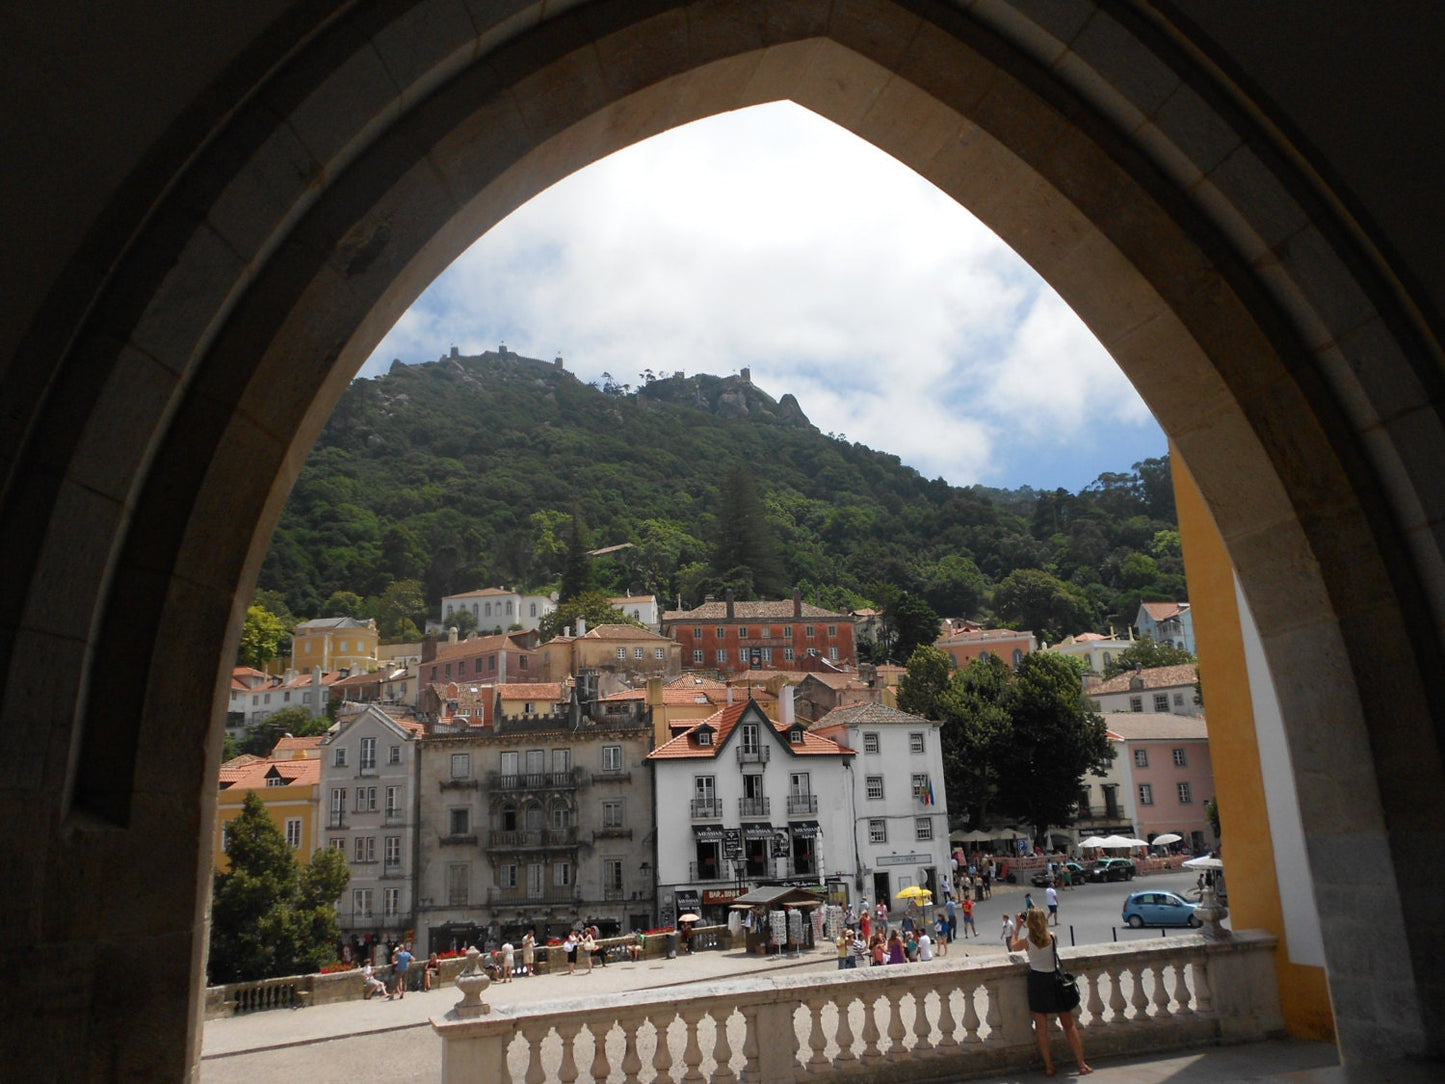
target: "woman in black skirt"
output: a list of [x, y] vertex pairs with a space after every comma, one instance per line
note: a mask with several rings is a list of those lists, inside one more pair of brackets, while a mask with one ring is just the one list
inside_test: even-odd
[[1085, 1060], [1082, 1043], [1071, 1007], [1063, 1002], [1055, 977], [1056, 941], [1049, 930], [1047, 914], [1037, 907], [1017, 916], [1017, 933], [1009, 946], [1010, 951], [1027, 951], [1029, 960], [1028, 987], [1028, 1001], [1036, 1037], [1048, 1076], [1055, 1075], [1048, 1034], [1049, 1016], [1058, 1016], [1070, 1048], [1077, 1062], [1079, 1075], [1093, 1072]]

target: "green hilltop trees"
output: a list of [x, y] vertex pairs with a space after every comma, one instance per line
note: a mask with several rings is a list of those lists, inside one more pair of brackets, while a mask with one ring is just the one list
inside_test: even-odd
[[342, 852], [328, 848], [316, 851], [309, 864], [301, 862], [256, 794], [247, 793], [241, 814], [226, 824], [229, 871], [216, 874], [213, 888], [208, 969], [212, 985], [315, 972], [335, 960], [340, 933], [334, 904], [349, 884], [349, 870]]

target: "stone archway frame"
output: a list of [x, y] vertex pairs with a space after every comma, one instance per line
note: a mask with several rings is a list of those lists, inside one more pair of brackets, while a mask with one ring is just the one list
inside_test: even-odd
[[[347, 10], [300, 47], [239, 105], [156, 201], [66, 354], [56, 389], [35, 413], [30, 458], [41, 475], [24, 525], [6, 531], [31, 585], [10, 647], [3, 709], [18, 730], [29, 724], [48, 737], [29, 785], [36, 808], [14, 819], [49, 845], [21, 863], [21, 910], [61, 915], [89, 878], [171, 891], [144, 914], [153, 984], [160, 992], [133, 1008], [115, 1007], [93, 1025], [88, 1057], [173, 1075], [153, 1036], [187, 1034], [186, 1065], [194, 1064], [218, 736], [199, 722], [221, 712], [241, 615], [273, 525], [316, 433], [363, 357], [423, 285], [494, 221], [560, 177], [627, 143], [718, 111], [789, 97], [899, 157], [990, 224], [1046, 278], [1094, 331], [1135, 383], [1192, 469], [1220, 527], [1257, 617], [1283, 705], [1327, 944], [1341, 1046], [1348, 1056], [1399, 1056], [1439, 1048], [1438, 995], [1416, 986], [1395, 962], [1347, 950], [1367, 929], [1376, 943], [1408, 945], [1417, 984], [1442, 954], [1436, 892], [1398, 872], [1434, 866], [1442, 810], [1417, 804], [1439, 788], [1441, 722], [1425, 682], [1438, 670], [1444, 576], [1432, 523], [1440, 511], [1431, 474], [1442, 453], [1438, 350], [1386, 259], [1263, 114], [1174, 27], [1121, 3], [1069, 5], [1066, 12], [997, 0], [967, 10], [939, 2], [496, 4], [494, 15], [455, 0]], [[59, 969], [90, 1001], [106, 998], [103, 974], [142, 954], [124, 938], [138, 919], [133, 892], [102, 902], [93, 928], [121, 932], [102, 954], [76, 952]]]

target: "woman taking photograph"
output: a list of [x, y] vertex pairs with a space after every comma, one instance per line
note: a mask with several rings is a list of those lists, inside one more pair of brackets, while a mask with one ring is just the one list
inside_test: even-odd
[[1029, 963], [1028, 984], [1028, 1001], [1036, 1037], [1047, 1075], [1055, 1075], [1048, 1032], [1050, 1015], [1058, 1017], [1071, 1051], [1077, 1061], [1079, 1075], [1093, 1072], [1085, 1060], [1083, 1048], [1071, 1007], [1064, 1003], [1055, 977], [1057, 953], [1055, 939], [1048, 929], [1048, 916], [1036, 907], [1018, 915], [1016, 936], [1009, 945], [1010, 952], [1027, 950]]

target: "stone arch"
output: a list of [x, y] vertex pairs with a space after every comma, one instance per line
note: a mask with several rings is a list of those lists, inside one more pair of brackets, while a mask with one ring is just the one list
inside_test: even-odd
[[[21, 589], [0, 597], [6, 727], [35, 743], [24, 751], [11, 739], [6, 821], [38, 845], [17, 864], [20, 945], [51, 960], [68, 1005], [78, 996], [91, 1010], [84, 1043], [40, 1009], [61, 991], [4, 1007], [30, 1041], [15, 1057], [71, 1057], [68, 1075], [181, 1076], [194, 1067], [217, 734], [202, 724], [219, 715], [244, 599], [304, 453], [369, 346], [436, 272], [507, 211], [554, 180], [625, 144], [716, 111], [791, 97], [907, 162], [992, 225], [1081, 315], [1129, 374], [1188, 462], [1230, 548], [1279, 683], [1328, 942], [1348, 946], [1360, 937], [1345, 891], [1367, 898], [1372, 936], [1408, 946], [1413, 969], [1383, 968], [1341, 949], [1329, 959], [1342, 1047], [1350, 1057], [1439, 1052], [1440, 994], [1426, 979], [1442, 953], [1437, 891], [1412, 870], [1439, 867], [1425, 847], [1440, 835], [1441, 719], [1426, 684], [1440, 670], [1442, 574], [1432, 473], [1441, 456], [1439, 343], [1369, 232], [1245, 91], [1179, 28], [1121, 5], [1079, 3], [1058, 14], [1020, 2], [957, 7], [917, 0], [742, 5], [598, 0], [565, 8], [515, 2], [485, 16], [444, 0], [385, 7], [356, 6], [232, 71], [244, 91], [189, 143], [175, 170], [116, 196], [116, 216], [130, 228], [92, 238], [46, 311], [74, 314], [74, 325], [37, 322], [5, 387], [10, 416], [2, 549]], [[70, 908], [95, 878], [118, 888], [79, 936]], [[106, 975], [131, 973], [144, 996], [112, 1005]], [[139, 910], [146, 887], [164, 898]]]

